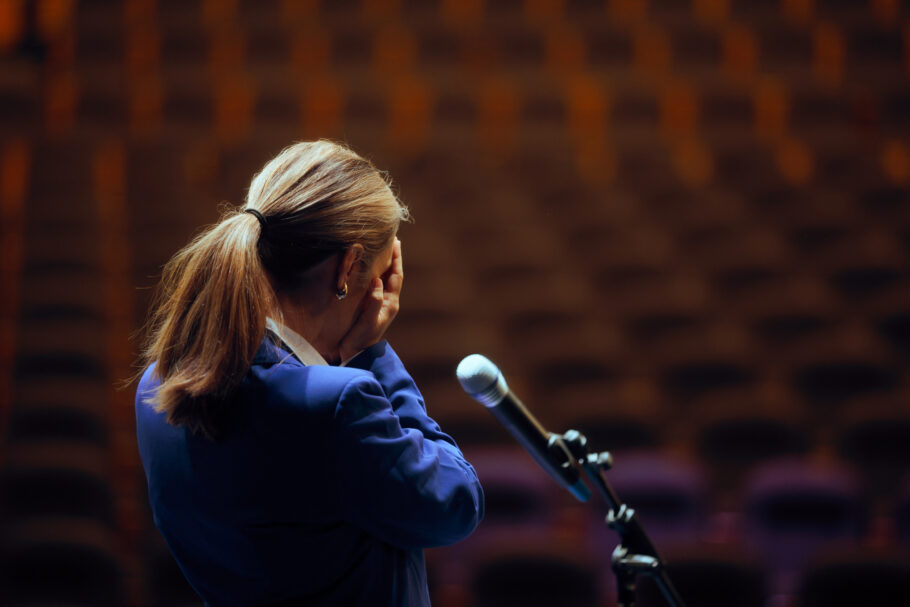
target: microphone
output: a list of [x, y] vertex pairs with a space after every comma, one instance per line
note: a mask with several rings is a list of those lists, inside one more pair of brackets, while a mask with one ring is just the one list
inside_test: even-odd
[[458, 364], [456, 375], [466, 393], [485, 406], [506, 428], [514, 437], [559, 484], [568, 490], [580, 501], [588, 501], [591, 492], [582, 480], [573, 458], [560, 435], [547, 432], [534, 416], [527, 410], [519, 399], [510, 391], [502, 374], [495, 364], [482, 355], [473, 354], [466, 357]]

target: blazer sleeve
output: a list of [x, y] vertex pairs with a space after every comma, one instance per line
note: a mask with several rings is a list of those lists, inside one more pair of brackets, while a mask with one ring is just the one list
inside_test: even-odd
[[336, 445], [340, 448], [336, 460], [340, 504], [346, 519], [386, 542], [402, 548], [428, 547], [451, 544], [469, 535], [483, 517], [483, 493], [475, 472], [454, 442], [427, 414], [423, 400], [412, 379], [387, 343], [381, 342], [360, 355], [349, 365], [370, 370], [369, 374], [358, 375], [347, 383], [335, 410]]

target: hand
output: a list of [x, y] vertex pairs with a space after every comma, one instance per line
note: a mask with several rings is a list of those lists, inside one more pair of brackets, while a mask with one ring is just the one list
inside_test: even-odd
[[340, 342], [339, 353], [342, 361], [347, 361], [361, 351], [381, 341], [398, 312], [400, 294], [403, 282], [403, 266], [400, 240], [395, 239], [390, 266], [382, 276], [373, 279], [363, 299], [361, 312], [348, 332]]

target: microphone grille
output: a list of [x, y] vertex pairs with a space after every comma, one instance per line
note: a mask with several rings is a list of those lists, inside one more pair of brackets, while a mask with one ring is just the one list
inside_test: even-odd
[[479, 354], [473, 354], [464, 358], [457, 367], [456, 374], [464, 390], [471, 396], [486, 406], [491, 407], [497, 405], [508, 392], [508, 387], [499, 369], [489, 359]]

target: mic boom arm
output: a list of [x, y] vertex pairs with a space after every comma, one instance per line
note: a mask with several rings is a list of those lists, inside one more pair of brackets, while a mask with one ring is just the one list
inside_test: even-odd
[[463, 359], [457, 368], [457, 376], [465, 391], [489, 410], [550, 476], [582, 502], [587, 501], [591, 494], [582, 477], [577, 460], [573, 458], [561, 435], [548, 432], [508, 387], [502, 374], [496, 366], [484, 356], [474, 354]]
[[467, 393], [486, 407], [509, 431], [515, 438], [554, 479], [581, 501], [587, 501], [591, 494], [579, 471], [583, 470], [609, 508], [606, 520], [607, 525], [620, 535], [620, 541], [612, 555], [612, 568], [616, 576], [619, 607], [634, 607], [637, 576], [646, 575], [653, 579], [670, 607], [684, 607], [684, 603], [668, 576], [662, 560], [639, 520], [634, 510], [621, 501], [606, 480], [605, 471], [612, 467], [612, 456], [607, 452], [589, 453], [586, 437], [577, 431], [569, 430], [564, 435], [547, 432], [515, 395], [511, 393], [500, 371], [491, 361], [476, 353], [463, 359], [457, 369], [458, 379]]

